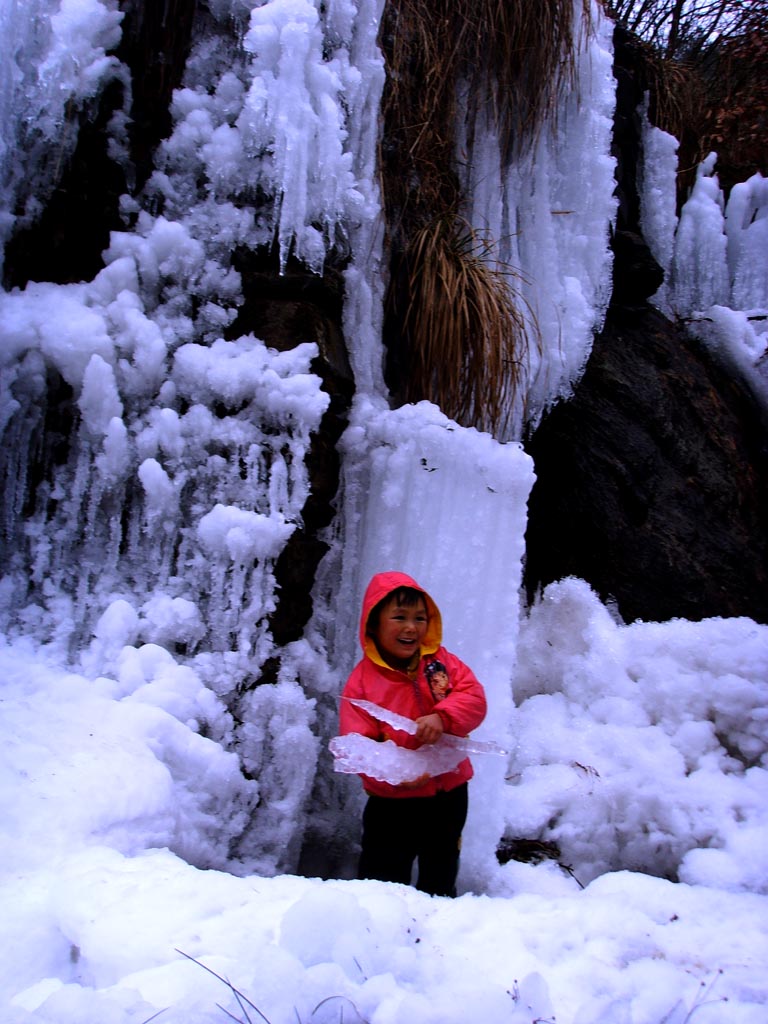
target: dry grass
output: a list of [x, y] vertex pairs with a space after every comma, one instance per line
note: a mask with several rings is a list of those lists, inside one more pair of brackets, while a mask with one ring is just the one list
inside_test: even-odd
[[700, 162], [713, 150], [718, 153], [718, 177], [726, 192], [738, 181], [743, 181], [756, 172], [765, 174], [768, 167], [767, 150], [765, 144], [765, 125], [768, 112], [768, 84], [763, 72], [768, 51], [765, 31], [749, 30], [739, 37], [724, 39], [697, 53], [695, 59], [670, 58], [648, 42], [638, 41], [638, 49], [651, 100], [649, 114], [651, 122], [679, 140], [678, 207], [690, 194]]
[[538, 0], [526, 3], [495, 0], [388, 0], [382, 22], [381, 42], [387, 64], [387, 83], [383, 100], [384, 130], [381, 152], [382, 179], [392, 265], [392, 283], [388, 304], [388, 333], [406, 353], [402, 378], [389, 383], [407, 402], [429, 398], [459, 422], [498, 432], [509, 415], [531, 340], [526, 337], [526, 318], [518, 306], [510, 271], [499, 271], [489, 256], [490, 249], [460, 220], [463, 198], [456, 169], [456, 127], [461, 119], [471, 126], [480, 110], [491, 117], [501, 141], [502, 159], [507, 161], [526, 147], [555, 109], [562, 88], [573, 83], [574, 58], [579, 31], [588, 27], [588, 2], [579, 20], [571, 0]]
[[693, 67], [688, 63], [670, 60], [648, 44], [640, 44], [645, 74], [648, 81], [651, 103], [650, 115], [654, 124], [679, 138], [687, 126], [699, 120], [701, 115], [703, 83]]
[[526, 319], [519, 307], [510, 278], [514, 273], [497, 269], [489, 262], [485, 244], [467, 224], [445, 216], [416, 232], [407, 255], [409, 300], [402, 324], [410, 359], [405, 391], [405, 401], [431, 400], [460, 423], [503, 434], [509, 423], [526, 364], [528, 341]]
[[507, 158], [530, 141], [548, 113], [553, 112], [561, 86], [573, 82], [575, 43], [580, 29], [588, 24], [587, 2], [581, 24], [576, 24], [572, 0], [540, 0], [524, 3], [501, 0], [454, 0], [448, 5], [439, 0], [387, 0], [382, 23], [382, 41], [388, 72], [383, 104], [385, 127], [385, 166], [393, 169], [385, 181], [385, 196], [389, 211], [408, 223], [421, 220], [420, 226], [454, 206], [459, 195], [453, 170], [459, 86], [465, 86], [470, 106], [469, 123], [481, 106], [491, 113]]
[[612, 0], [604, 3], [607, 11], [624, 25], [635, 39], [640, 69], [644, 75], [651, 99], [649, 114], [652, 122], [679, 140], [678, 205], [685, 201], [694, 182], [699, 163], [713, 150], [718, 153], [718, 176], [727, 193], [734, 183], [745, 180], [757, 171], [766, 174], [765, 122], [768, 109], [768, 84], [764, 71], [768, 49], [768, 0], [714, 0], [682, 6], [674, 0]]

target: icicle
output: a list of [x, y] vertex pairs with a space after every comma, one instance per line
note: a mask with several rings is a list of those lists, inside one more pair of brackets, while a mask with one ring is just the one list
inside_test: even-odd
[[680, 316], [687, 316], [716, 304], [727, 305], [729, 290], [726, 257], [727, 240], [724, 229], [724, 200], [715, 171], [716, 154], [712, 153], [699, 167], [692, 192], [682, 209], [676, 234], [673, 264], [673, 301], [676, 313]]
[[728, 263], [732, 284], [732, 306], [736, 309], [765, 311], [768, 306], [768, 225], [768, 182], [760, 173], [756, 173], [748, 181], [734, 185], [728, 201], [725, 219], [728, 242]]
[[[349, 700], [351, 704], [365, 711], [373, 717], [393, 727], [410, 735], [415, 735], [417, 731], [416, 722], [370, 701], [350, 698], [342, 698]], [[439, 743], [465, 753], [508, 755], [509, 752], [492, 741], [481, 741], [444, 734]]]

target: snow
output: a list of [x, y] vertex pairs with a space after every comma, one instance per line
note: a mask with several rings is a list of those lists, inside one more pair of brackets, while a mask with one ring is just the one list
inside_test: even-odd
[[[560, 842], [562, 860], [498, 865], [481, 890], [466, 884], [455, 902], [384, 883], [260, 873], [226, 854], [259, 796], [276, 783], [263, 771], [254, 782], [243, 779], [236, 758], [211, 737], [232, 727], [222, 702], [166, 650], [151, 644], [122, 648], [118, 671], [93, 679], [64, 669], [46, 648], [19, 639], [0, 648], [2, 793], [2, 1019], [9, 1022], [118, 1020], [208, 1022], [226, 1019], [218, 1005], [245, 1021], [229, 983], [271, 1022], [359, 1020], [381, 1022], [524, 1021], [556, 1019], [567, 1024], [683, 1022], [696, 1007], [696, 1019], [721, 1024], [758, 1024], [766, 1019], [768, 953], [768, 890], [765, 708], [768, 688], [768, 628], [747, 620], [619, 624], [580, 580], [553, 586], [521, 625], [509, 793], [504, 810], [510, 834]], [[283, 735], [283, 763], [274, 772], [294, 771], [294, 813], [301, 814], [301, 764], [317, 757], [298, 687], [257, 688], [272, 706], [257, 719]], [[645, 857], [647, 866], [682, 880], [654, 877], [635, 866]], [[126, 629], [115, 617], [115, 646]], [[263, 1018], [244, 1003], [252, 1021]]]
[[[428, 402], [391, 411], [382, 379], [381, 322], [386, 275], [376, 157], [383, 62], [376, 42], [383, 0], [211, 0], [171, 109], [172, 125], [144, 194], [122, 200], [126, 228], [113, 234], [95, 279], [65, 286], [40, 281], [0, 295], [0, 417], [3, 467], [0, 603], [0, 945], [0, 1016], [7, 1024], [242, 1020], [415, 1024], [564, 1022], [575, 1024], [764, 1024], [768, 999], [768, 728], [768, 627], [744, 618], [621, 624], [580, 579], [553, 583], [526, 612], [519, 599], [528, 498], [536, 469], [518, 442], [522, 429], [574, 386], [610, 293], [609, 231], [615, 214], [610, 26], [594, 7], [591, 34], [581, 39], [576, 84], [532, 145], [506, 166], [490, 124], [477, 123], [462, 168], [471, 226], [492, 238], [542, 336], [503, 441], [455, 424]], [[357, 613], [370, 574], [391, 567], [412, 573], [440, 604], [447, 643], [484, 681], [491, 713], [471, 741], [475, 770], [456, 901], [428, 897], [409, 887], [353, 879], [362, 796], [358, 780], [332, 769], [338, 693], [357, 655]], [[122, 19], [113, 0], [0, 0], [0, 243], [36, 214], [74, 142], [77, 118], [110, 79], [127, 75], [113, 56]], [[670, 279], [656, 301], [694, 323], [716, 352], [764, 395], [766, 183], [758, 175], [721, 197], [714, 158], [705, 162], [679, 223], [674, 213], [675, 141], [646, 127], [642, 224]], [[312, 439], [330, 403], [312, 366], [321, 339], [307, 338], [285, 353], [231, 329], [244, 296], [233, 252], [277, 244], [279, 266], [295, 258], [319, 274], [331, 252], [345, 260], [343, 326], [357, 391], [340, 450], [341, 488], [312, 594], [314, 612], [301, 638], [278, 649], [268, 623], [278, 601], [274, 566], [303, 522]], [[403, 769], [398, 752], [353, 752], [379, 772]], [[304, 843], [327, 851], [335, 872], [306, 871]], [[125, 124], [119, 111], [107, 131], [117, 160]], [[254, 686], [270, 665], [277, 681]], [[528, 861], [508, 856], [528, 843]]]
[[[687, 622], [615, 624], [607, 609], [593, 600], [583, 581], [568, 580], [551, 586], [530, 617], [536, 628], [521, 637], [515, 693], [518, 704], [515, 731], [518, 741], [516, 785], [508, 788], [509, 820], [524, 820], [526, 829], [556, 842], [583, 882], [621, 865], [676, 876], [699, 880], [686, 855], [696, 847], [708, 847], [702, 866], [715, 848], [735, 888], [753, 888], [764, 855], [758, 848], [744, 864], [733, 858], [743, 836], [764, 830], [768, 823], [760, 794], [768, 783], [764, 745], [768, 691], [765, 628], [748, 619], [712, 620], [705, 624]], [[538, 794], [538, 804], [532, 804], [526, 792], [530, 784]]]

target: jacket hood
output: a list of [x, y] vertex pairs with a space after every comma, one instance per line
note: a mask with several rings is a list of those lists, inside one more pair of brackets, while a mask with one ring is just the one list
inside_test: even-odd
[[440, 647], [442, 640], [442, 622], [440, 612], [434, 600], [413, 578], [402, 572], [392, 571], [377, 574], [372, 578], [366, 590], [363, 601], [359, 631], [360, 642], [364, 653], [379, 666], [388, 667], [379, 654], [373, 639], [367, 633], [367, 624], [370, 613], [376, 605], [394, 591], [402, 587], [408, 587], [420, 591], [424, 596], [429, 618], [428, 627], [421, 648], [421, 654], [432, 654]]

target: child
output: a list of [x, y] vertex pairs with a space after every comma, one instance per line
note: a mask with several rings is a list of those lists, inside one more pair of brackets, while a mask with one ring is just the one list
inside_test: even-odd
[[[400, 746], [414, 748], [434, 743], [445, 733], [464, 737], [482, 722], [486, 713], [485, 691], [469, 668], [441, 645], [442, 627], [440, 612], [431, 597], [410, 577], [397, 571], [376, 574], [365, 590], [359, 633], [364, 656], [349, 676], [342, 697], [370, 701], [417, 722], [415, 737], [381, 722], [347, 700], [341, 700], [340, 733], [358, 733], [379, 741], [391, 739]], [[455, 896], [461, 835], [467, 814], [468, 782], [474, 772], [467, 757], [453, 771], [433, 777], [428, 774], [396, 786], [362, 775], [368, 798], [363, 816], [362, 848], [357, 877], [410, 884], [413, 861], [418, 860], [417, 888], [432, 895]]]

